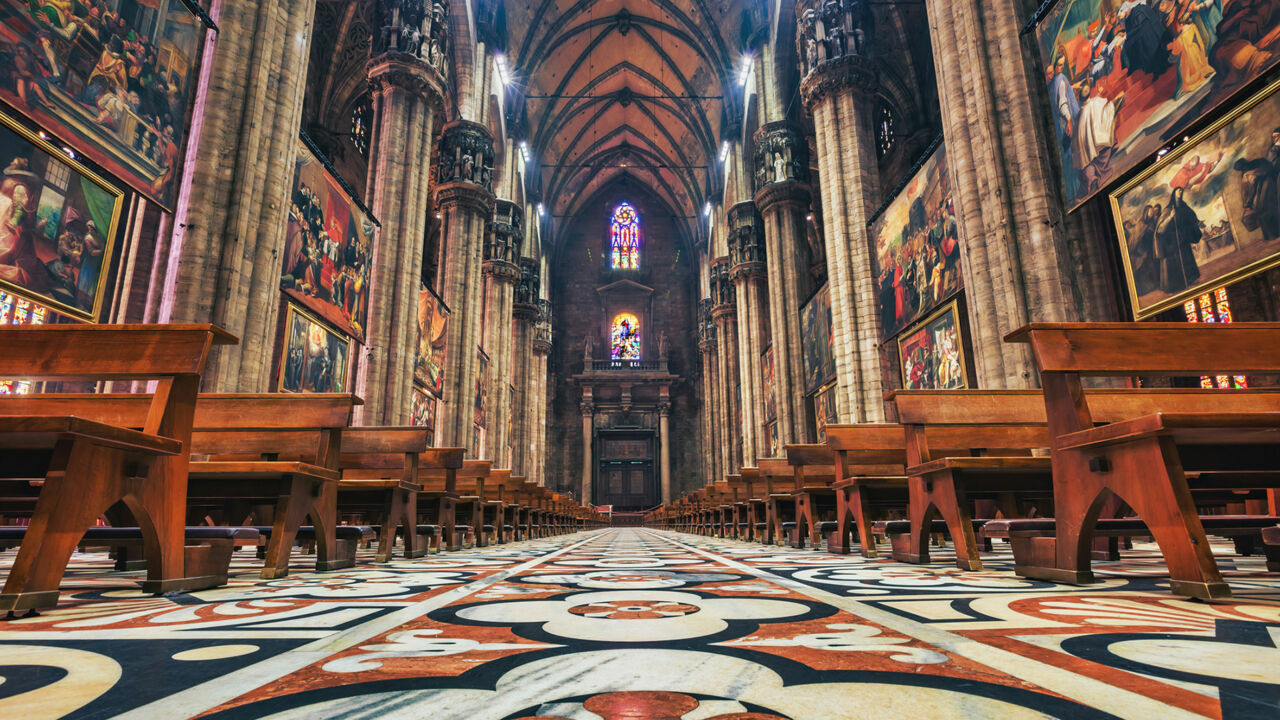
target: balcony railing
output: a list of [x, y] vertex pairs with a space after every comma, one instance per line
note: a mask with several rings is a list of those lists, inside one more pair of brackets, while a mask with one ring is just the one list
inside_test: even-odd
[[643, 360], [591, 360], [588, 372], [626, 372], [633, 371], [666, 372], [668, 368], [668, 364], [666, 360], [647, 361]]

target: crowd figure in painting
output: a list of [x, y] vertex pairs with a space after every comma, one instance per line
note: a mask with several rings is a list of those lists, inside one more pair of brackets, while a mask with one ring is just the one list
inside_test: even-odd
[[953, 202], [949, 196], [927, 215], [924, 198], [916, 198], [912, 203], [907, 224], [901, 231], [899, 243], [892, 243], [881, 254], [881, 266], [878, 278], [882, 328], [886, 336], [892, 335], [925, 311], [935, 306], [960, 287], [960, 253], [957, 222]]
[[287, 352], [281, 385], [282, 389], [292, 392], [315, 392], [320, 393], [342, 391], [335, 383], [340, 368], [336, 368], [334, 355], [341, 351], [328, 340], [328, 333], [323, 328], [300, 317], [295, 317]]
[[86, 217], [76, 208], [63, 204], [55, 214], [38, 217], [39, 200], [43, 183], [30, 169], [27, 157], [15, 157], [6, 166], [0, 186], [0, 278], [27, 290], [46, 295], [67, 305], [84, 310], [93, 308], [106, 239], [92, 218]]
[[364, 295], [367, 291], [370, 247], [360, 233], [344, 231], [341, 225], [327, 216], [321, 197], [304, 182], [298, 181], [292, 202], [285, 254], [285, 274], [282, 280], [282, 287], [296, 290], [309, 297], [317, 298], [335, 306], [343, 313], [357, 334], [363, 331]]
[[28, 0], [28, 11], [37, 28], [36, 36], [8, 42], [0, 38], [0, 90], [16, 95], [22, 105], [49, 110], [74, 108], [88, 121], [110, 132], [135, 153], [149, 160], [157, 170], [152, 190], [156, 192], [171, 181], [179, 153], [174, 109], [183, 106], [186, 90], [180, 72], [169, 78], [161, 64], [160, 49], [154, 40], [111, 9], [106, 0]]
[[1145, 122], [1170, 102], [1180, 105], [1192, 95], [1209, 92], [1208, 83], [1229, 88], [1253, 77], [1273, 61], [1278, 37], [1275, 29], [1280, 18], [1280, 5], [1272, 0], [1099, 0], [1099, 17], [1080, 32], [1056, 37], [1047, 78], [1052, 112], [1063, 165], [1066, 197], [1076, 200], [1097, 191], [1128, 138], [1141, 130]]
[[923, 330], [919, 343], [910, 348], [902, 359], [906, 389], [957, 389], [966, 385], [957, 344], [957, 337], [954, 324], [948, 323], [939, 328], [928, 327]]
[[818, 5], [800, 13], [796, 29], [800, 37], [799, 47], [803, 49], [803, 73], [806, 74], [822, 63], [847, 56], [870, 57], [875, 25], [869, 0], [821, 0]]

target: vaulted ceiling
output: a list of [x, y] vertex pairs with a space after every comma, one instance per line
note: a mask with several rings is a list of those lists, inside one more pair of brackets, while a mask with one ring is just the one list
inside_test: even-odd
[[741, 66], [749, 15], [744, 8], [763, 0], [506, 0], [507, 51], [519, 97], [523, 95], [528, 124], [528, 142], [536, 159], [534, 174], [549, 212], [558, 217], [572, 217], [597, 190], [625, 175], [647, 185], [678, 215], [690, 221], [698, 217], [716, 182], [718, 147], [724, 117], [742, 104], [741, 91], [734, 95], [736, 73]]

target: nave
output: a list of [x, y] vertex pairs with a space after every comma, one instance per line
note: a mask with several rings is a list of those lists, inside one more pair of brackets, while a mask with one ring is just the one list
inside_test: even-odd
[[1100, 582], [1083, 589], [1016, 577], [1007, 551], [998, 549], [984, 572], [962, 572], [944, 563], [913, 565], [641, 528], [611, 528], [374, 565], [371, 550], [361, 550], [357, 567], [334, 573], [298, 572], [284, 579], [262, 580], [246, 554], [237, 555], [227, 587], [153, 598], [134, 589], [126, 576], [104, 575], [104, 555], [77, 554], [63, 586], [63, 603], [39, 615], [10, 621], [0, 631], [5, 696], [0, 709], [23, 708], [24, 717], [390, 718], [564, 720], [629, 719], [748, 720], [910, 717], [998, 718], [1266, 718], [1280, 695], [1280, 580], [1264, 574], [1262, 558], [1232, 558], [1229, 546], [1216, 548], [1235, 599], [1208, 604], [1170, 596], [1157, 551], [1140, 543], [1119, 563], [1097, 563]]

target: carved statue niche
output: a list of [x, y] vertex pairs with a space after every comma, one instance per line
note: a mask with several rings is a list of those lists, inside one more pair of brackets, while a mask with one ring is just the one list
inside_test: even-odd
[[584, 345], [583, 358], [588, 370], [593, 360], [594, 340], [593, 336], [589, 333], [585, 336]]

